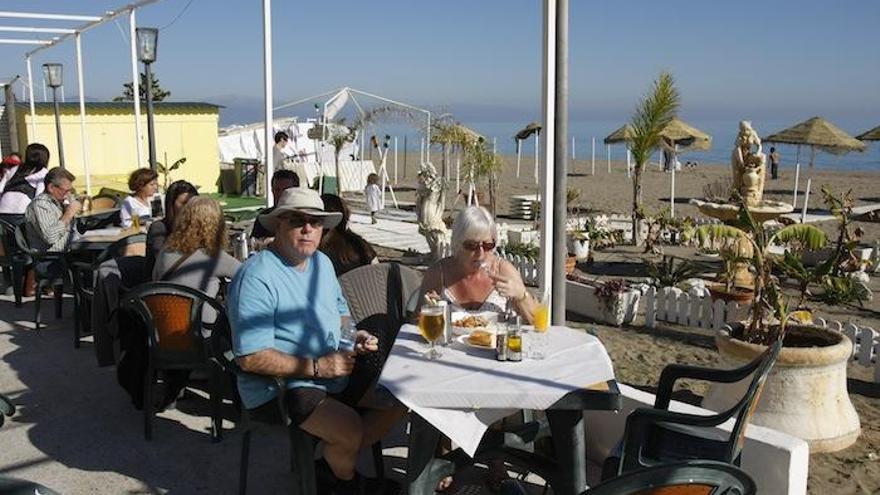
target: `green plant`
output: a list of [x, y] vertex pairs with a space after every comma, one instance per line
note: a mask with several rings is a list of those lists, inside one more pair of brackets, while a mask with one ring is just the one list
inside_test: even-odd
[[719, 256], [722, 260], [723, 266], [723, 272], [721, 275], [721, 280], [725, 285], [725, 290], [731, 293], [734, 289], [735, 275], [741, 264], [750, 262], [749, 258], [738, 254], [734, 247], [730, 246], [730, 247], [718, 251]]
[[517, 255], [529, 258], [537, 259], [539, 256], [539, 247], [533, 244], [519, 243], [510, 243], [504, 246], [504, 252], [509, 255]]
[[871, 291], [861, 282], [853, 278], [846, 276], [828, 276], [823, 279], [821, 300], [826, 303], [832, 305], [849, 305], [857, 303], [861, 306], [872, 297]]
[[[171, 92], [161, 88], [158, 78], [155, 74], [151, 74], [151, 84], [149, 85], [152, 91], [152, 101], [159, 102], [164, 100], [171, 95]], [[125, 83], [122, 95], [113, 98], [113, 101], [133, 101], [133, 82]], [[146, 88], [148, 86], [145, 73], [140, 73], [139, 82], [139, 95], [141, 101], [146, 101]]]
[[800, 309], [804, 308], [807, 298], [812, 295], [809, 286], [823, 284], [824, 280], [829, 276], [835, 263], [833, 257], [828, 259], [814, 267], [806, 267], [803, 263], [800, 256], [794, 252], [790, 251], [786, 251], [781, 261], [777, 261], [777, 266], [785, 275], [796, 280], [798, 285], [799, 297], [796, 308]]
[[729, 176], [726, 175], [704, 186], [703, 191], [704, 199], [709, 202], [720, 203], [725, 203], [730, 201], [734, 190], [733, 179]]
[[634, 162], [633, 177], [633, 202], [632, 206], [633, 220], [633, 240], [635, 245], [640, 245], [640, 222], [642, 218], [642, 173], [651, 155], [661, 144], [661, 132], [676, 115], [680, 102], [680, 97], [670, 73], [662, 72], [649, 91], [638, 105], [630, 123], [632, 134], [629, 145]]
[[674, 257], [664, 256], [659, 262], [647, 262], [647, 269], [648, 274], [652, 279], [653, 286], [660, 288], [665, 287], [676, 287], [685, 280], [696, 276], [700, 271], [696, 265], [686, 260], [682, 260], [677, 263]]
[[851, 229], [854, 201], [851, 189], [841, 196], [835, 196], [829, 186], [823, 186], [821, 190], [824, 202], [838, 222], [837, 237], [834, 244], [832, 275], [839, 276], [845, 271], [854, 271], [860, 268], [858, 258], [854, 253], [863, 232], [859, 228]]
[[[171, 165], [167, 167], [162, 163], [157, 161], [156, 166], [157, 171], [163, 176], [163, 190], [167, 191], [169, 183], [169, 179], [170, 173], [178, 169], [185, 164], [187, 160], [185, 156], [176, 161]], [[167, 161], [167, 155], [166, 157], [166, 163]]]
[[[776, 244], [787, 244], [796, 243], [809, 249], [819, 249], [826, 245], [827, 237], [821, 230], [811, 225], [803, 224], [789, 225], [771, 234], [752, 215], [748, 207], [737, 197], [741, 204], [737, 218], [728, 225], [721, 224], [700, 226], [695, 230], [701, 242], [710, 239], [720, 239], [732, 241], [744, 241], [751, 245], [753, 253], [750, 261], [755, 274], [755, 300], [751, 309], [750, 320], [743, 330], [742, 338], [747, 341], [766, 345], [776, 339], [781, 337], [785, 327], [784, 322], [787, 315], [787, 303], [783, 301], [776, 279], [771, 275], [774, 259], [769, 253], [769, 248]], [[783, 323], [774, 334], [764, 317], [769, 309]]]

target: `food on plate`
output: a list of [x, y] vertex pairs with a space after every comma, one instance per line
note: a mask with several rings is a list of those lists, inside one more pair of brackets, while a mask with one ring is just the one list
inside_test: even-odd
[[494, 335], [490, 332], [482, 330], [474, 330], [467, 338], [469, 343], [473, 345], [485, 347], [493, 347], [493, 337]]
[[479, 328], [488, 327], [490, 323], [488, 319], [482, 316], [476, 315], [469, 315], [454, 322], [453, 325], [458, 327], [465, 328]]

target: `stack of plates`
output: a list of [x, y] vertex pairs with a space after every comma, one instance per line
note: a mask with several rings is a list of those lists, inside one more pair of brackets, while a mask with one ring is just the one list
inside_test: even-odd
[[509, 215], [513, 218], [517, 218], [527, 220], [534, 220], [536, 216], [536, 212], [533, 207], [533, 202], [538, 200], [537, 195], [513, 195], [510, 199]]

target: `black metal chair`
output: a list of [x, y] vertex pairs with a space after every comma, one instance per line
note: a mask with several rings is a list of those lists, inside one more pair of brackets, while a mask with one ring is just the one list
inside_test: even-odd
[[[30, 247], [26, 235], [26, 224], [20, 224], [15, 231], [15, 238], [18, 249], [29, 258], [36, 282], [34, 322], [36, 330], [40, 330], [41, 324], [41, 313], [42, 291], [50, 286], [54, 289], [55, 309], [55, 315], [58, 319], [62, 318], [64, 285], [65, 281], [66, 263], [64, 253], [56, 252], [41, 252]], [[51, 271], [43, 271], [43, 267], [47, 267], [46, 263], [57, 264], [57, 271], [60, 276]]]
[[[687, 460], [711, 460], [738, 465], [748, 423], [757, 405], [765, 381], [782, 348], [782, 340], [777, 340], [760, 356], [745, 366], [731, 370], [722, 370], [682, 365], [671, 365], [666, 367], [661, 374], [654, 408], [638, 408], [628, 416], [622, 447], [622, 453], [617, 472], [621, 474], [641, 468]], [[752, 379], [745, 394], [729, 409], [710, 415], [698, 415], [673, 412], [668, 410], [675, 381], [684, 378], [723, 383], [739, 382], [751, 375]], [[720, 434], [713, 428], [735, 417], [735, 423], [729, 435]]]
[[[221, 408], [223, 391], [220, 371], [211, 357], [210, 337], [220, 328], [229, 326], [224, 307], [200, 291], [184, 286], [166, 282], [152, 282], [139, 285], [126, 294], [119, 306], [140, 316], [146, 332], [148, 352], [143, 394], [144, 432], [146, 440], [152, 439], [152, 420], [154, 415], [153, 388], [157, 370], [189, 370], [204, 369], [210, 374], [211, 428], [211, 439], [216, 442], [222, 440], [222, 425]], [[215, 322], [204, 322], [202, 309], [206, 306], [214, 310], [217, 316]]]
[[90, 263], [79, 261], [73, 261], [68, 264], [74, 293], [74, 348], [79, 348], [83, 336], [91, 335], [91, 308], [94, 295], [95, 273], [101, 264], [111, 259], [117, 259], [123, 255], [125, 248], [131, 245], [146, 242], [146, 234], [136, 234], [118, 240], [106, 248]]
[[[757, 486], [750, 476], [738, 468], [726, 463], [711, 461], [687, 461], [680, 463], [670, 464], [641, 469], [602, 483], [585, 491], [580, 495], [753, 495], [757, 493]], [[509, 479], [501, 484], [500, 495], [527, 495], [522, 485]]]
[[0, 265], [3, 269], [6, 280], [13, 289], [15, 304], [16, 307], [21, 307], [24, 288], [25, 273], [25, 269], [29, 262], [27, 255], [21, 252], [17, 245], [15, 233], [16, 229], [15, 225], [4, 220], [0, 219], [0, 247], [2, 247], [2, 252], [0, 252]]

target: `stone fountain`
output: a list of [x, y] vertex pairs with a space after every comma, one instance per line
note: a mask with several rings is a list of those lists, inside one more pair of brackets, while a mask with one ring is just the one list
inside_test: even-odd
[[[764, 200], [763, 196], [766, 174], [766, 156], [763, 152], [760, 137], [748, 121], [740, 121], [739, 129], [731, 159], [733, 182], [732, 198], [738, 195], [748, 207], [754, 219], [762, 223], [775, 219], [782, 215], [793, 211], [792, 205], [777, 201]], [[699, 211], [705, 215], [727, 222], [735, 220], [740, 209], [740, 202], [732, 200], [721, 203], [692, 199], [691, 203], [698, 207]], [[742, 263], [737, 266], [734, 278], [734, 286], [749, 289], [754, 289], [754, 277], [748, 270], [748, 264]], [[732, 247], [738, 255], [751, 258], [752, 254], [751, 244], [742, 239]]]

